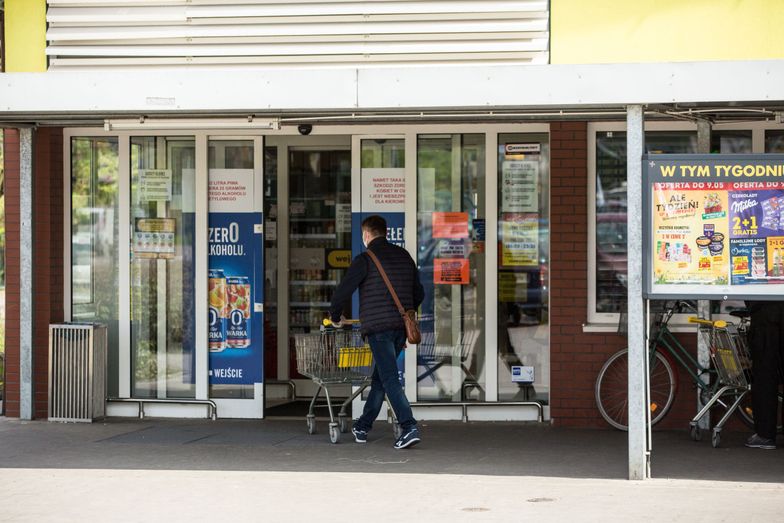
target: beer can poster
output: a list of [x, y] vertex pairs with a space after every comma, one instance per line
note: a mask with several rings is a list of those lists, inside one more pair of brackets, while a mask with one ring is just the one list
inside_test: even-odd
[[209, 384], [250, 384], [262, 382], [263, 347], [262, 312], [256, 312], [254, 304], [263, 302], [262, 234], [255, 234], [254, 225], [262, 222], [260, 213], [221, 213], [211, 212], [209, 216], [209, 272], [208, 276], [209, 316]]
[[753, 298], [762, 299], [784, 291], [784, 159], [783, 155], [648, 155], [643, 164], [646, 178], [644, 202], [650, 207], [645, 212], [646, 288], [648, 297], [683, 297], [727, 299]]

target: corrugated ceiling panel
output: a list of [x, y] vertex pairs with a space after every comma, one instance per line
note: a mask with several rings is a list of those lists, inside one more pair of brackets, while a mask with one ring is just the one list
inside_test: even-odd
[[342, 0], [233, 0], [224, 2], [201, 0], [49, 0], [47, 38], [51, 69], [127, 68], [225, 65], [231, 67], [275, 65], [323, 64], [333, 66], [355, 66], [364, 64], [463, 63], [547, 63], [549, 56], [549, 23], [548, 2], [540, 0], [375, 0], [359, 2]]

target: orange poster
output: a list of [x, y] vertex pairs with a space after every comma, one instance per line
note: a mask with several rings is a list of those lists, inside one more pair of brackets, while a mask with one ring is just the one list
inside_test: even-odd
[[467, 238], [469, 234], [468, 225], [468, 213], [460, 212], [434, 212], [432, 215], [432, 238]]
[[436, 258], [434, 261], [434, 284], [441, 284], [452, 285], [457, 284], [464, 285], [469, 283], [469, 259], [448, 259]]

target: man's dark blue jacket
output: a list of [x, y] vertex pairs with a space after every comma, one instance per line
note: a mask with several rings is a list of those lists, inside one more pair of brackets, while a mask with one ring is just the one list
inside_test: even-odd
[[[337, 322], [355, 290], [359, 288], [360, 309], [359, 313], [362, 332], [368, 334], [391, 330], [405, 330], [403, 320], [386, 285], [371, 258], [366, 253], [362, 253], [355, 258], [336, 290], [331, 303], [330, 314], [333, 321]], [[416, 265], [406, 250], [390, 243], [383, 237], [376, 237], [368, 246], [380, 261], [405, 310], [418, 309], [424, 298], [424, 290], [420, 280]]]

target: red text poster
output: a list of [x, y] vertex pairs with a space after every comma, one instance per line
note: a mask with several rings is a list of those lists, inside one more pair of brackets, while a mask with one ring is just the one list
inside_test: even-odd
[[467, 238], [469, 234], [468, 223], [468, 214], [464, 212], [434, 212], [432, 216], [433, 228], [432, 238], [446, 238], [450, 239], [461, 238]]
[[455, 284], [464, 285], [469, 283], [469, 259], [448, 259], [436, 258], [434, 261], [434, 284], [454, 285]]

